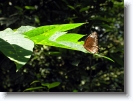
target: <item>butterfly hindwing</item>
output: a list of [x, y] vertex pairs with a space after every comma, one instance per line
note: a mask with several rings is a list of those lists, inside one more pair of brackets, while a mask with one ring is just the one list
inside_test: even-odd
[[97, 53], [98, 51], [98, 41], [97, 32], [93, 32], [93, 33], [89, 35], [86, 39], [84, 43], [84, 48], [90, 52], [93, 53]]

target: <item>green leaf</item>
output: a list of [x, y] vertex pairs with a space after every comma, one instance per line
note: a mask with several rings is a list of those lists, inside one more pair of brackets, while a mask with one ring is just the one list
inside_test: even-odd
[[63, 41], [64, 40], [73, 42], [77, 42], [78, 44], [78, 40], [82, 38], [84, 35], [73, 33], [67, 33], [69, 34], [64, 34], [61, 36], [60, 36], [55, 40], [58, 41]]
[[29, 85], [31, 85], [33, 84], [41, 81], [36, 80], [34, 81]]
[[44, 35], [42, 36], [46, 37], [50, 36], [56, 33], [57, 32], [64, 32], [75, 28], [80, 26], [84, 24], [85, 23], [75, 23], [73, 24], [67, 24], [53, 25], [49, 25], [38, 27], [25, 33], [24, 34], [28, 37], [34, 41], [35, 41], [35, 38], [41, 35]]
[[69, 5], [67, 5], [70, 9], [75, 10], [75, 8], [73, 6]]
[[36, 28], [32, 26], [22, 26], [18, 28], [15, 32], [16, 33], [22, 34], [30, 30], [32, 30]]
[[74, 91], [73, 89], [73, 92], [77, 92], [79, 91], [75, 89]]
[[63, 45], [68, 47], [68, 49], [76, 50], [79, 51], [86, 52], [86, 51], [83, 46], [83, 45], [73, 42], [67, 41], [59, 41], [58, 43], [62, 44]]
[[24, 8], [28, 10], [34, 10], [37, 9], [33, 6], [25, 6]]
[[56, 32], [56, 33], [52, 35], [49, 39], [50, 40], [54, 42], [55, 42], [57, 38], [67, 33], [68, 32]]
[[51, 41], [55, 42], [55, 44], [60, 44], [61, 49], [62, 48], [66, 48], [76, 50], [85, 52], [85, 49], [84, 49], [82, 44], [79, 42], [77, 41], [84, 35], [76, 34], [72, 34], [68, 33], [70, 34], [66, 34], [63, 32], [58, 32], [54, 34], [48, 39]]
[[34, 91], [35, 90], [45, 88], [43, 87], [39, 86], [41, 87], [34, 87], [25, 89], [24, 92], [27, 91]]
[[74, 24], [67, 24], [55, 25], [51, 25], [39, 27], [24, 33], [26, 36], [27, 37], [33, 41], [36, 43], [34, 44], [39, 44], [53, 46], [64, 48], [70, 48], [68, 47], [63, 45], [57, 42], [55, 42], [55, 38], [56, 39], [62, 35], [66, 33], [67, 32], [63, 32], [74, 28], [75, 28], [84, 24], [85, 23], [76, 23]]
[[80, 11], [81, 12], [88, 11], [90, 8], [90, 6], [86, 6], [88, 7], [81, 8]]
[[26, 38], [24, 38], [24, 36], [16, 31], [15, 33], [12, 29], [8, 28], [6, 30], [2, 31], [0, 31], [0, 52], [1, 50], [3, 54], [4, 54], [10, 59], [15, 62], [18, 69], [24, 65], [26, 64], [30, 57], [33, 51], [34, 43], [30, 40]]
[[49, 90], [50, 89], [56, 87], [60, 85], [60, 82], [54, 82], [52, 83], [42, 83], [42, 86], [47, 86]]
[[93, 54], [94, 56], [102, 58], [100, 57], [102, 57], [111, 61], [114, 62], [114, 60], [108, 57], [98, 54]]

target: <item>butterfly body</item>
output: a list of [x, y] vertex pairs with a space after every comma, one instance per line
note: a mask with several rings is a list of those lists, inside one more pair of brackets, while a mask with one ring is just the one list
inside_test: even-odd
[[98, 51], [98, 37], [97, 32], [94, 32], [88, 36], [85, 41], [83, 46], [84, 46], [85, 49], [91, 53], [97, 53]]

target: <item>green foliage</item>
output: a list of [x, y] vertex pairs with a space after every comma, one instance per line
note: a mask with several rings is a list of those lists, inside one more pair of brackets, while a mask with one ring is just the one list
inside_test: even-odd
[[[1, 39], [0, 44], [3, 44], [0, 46], [0, 50], [7, 56], [16, 63], [18, 69], [22, 67], [22, 66], [26, 64], [26, 63], [30, 57], [32, 53], [32, 50], [34, 46], [34, 42], [35, 44], [46, 45], [53, 46], [63, 48], [75, 50], [79, 51], [86, 52], [86, 51], [81, 43], [77, 41], [83, 37], [84, 36], [79, 34], [73, 33], [71, 33], [63, 32], [69, 30], [82, 25], [84, 23], [80, 23], [78, 24], [68, 24], [56, 25], [44, 26], [36, 28], [28, 26], [23, 26], [17, 29], [15, 32], [10, 29], [6, 29], [6, 30], [0, 32], [0, 37]], [[113, 60], [105, 56], [103, 56], [96, 54], [96, 56], [98, 56], [103, 57], [112, 61], [114, 61]], [[26, 36], [27, 38], [24, 38], [24, 34]], [[28, 38], [32, 40], [33, 41], [28, 40], [27, 37]], [[11, 50], [8, 50], [9, 49]]]
[[[84, 49], [83, 44], [84, 43], [77, 41], [83, 37], [83, 35], [78, 34], [74, 33], [70, 33], [64, 32], [77, 27], [83, 25], [83, 23], [76, 23], [74, 24], [68, 24], [56, 25], [44, 26], [36, 28], [25, 33], [24, 34], [33, 41], [37, 44], [52, 46], [64, 48], [80, 51], [84, 52], [88, 52]], [[101, 57], [111, 60], [109, 61], [114, 61], [108, 57], [96, 54], [93, 54], [99, 57]]]
[[[34, 91], [40, 89], [46, 89], [44, 90], [48, 91], [52, 88], [54, 88], [60, 85], [60, 82], [55, 82], [51, 83], [41, 83], [41, 86], [38, 87], [28, 88], [23, 91]], [[30, 84], [33, 84], [38, 82], [40, 81], [34, 81]]]
[[[66, 41], [66, 43], [71, 41], [69, 40], [68, 39], [73, 35], [69, 34], [68, 34], [67, 38], [65, 35], [64, 37], [63, 35], [67, 33], [68, 32], [63, 32], [74, 28], [75, 28], [82, 25], [84, 23], [78, 23], [80, 24], [76, 23], [78, 24], [69, 24], [55, 25], [45, 26], [39, 27], [35, 29], [29, 31], [23, 34], [27, 35], [25, 36], [27, 37], [33, 41], [36, 43], [34, 44], [38, 44], [45, 45], [54, 46], [64, 48], [68, 48], [72, 49], [75, 47], [72, 47], [72, 48], [66, 45], [65, 44], [64, 46], [62, 42], [61, 44], [60, 37], [61, 35], [62, 37], [61, 38], [63, 38], [62, 40]], [[75, 33], [73, 36], [74, 38], [71, 40], [75, 40], [75, 38], [77, 42], [83, 35], [79, 35]], [[68, 38], [67, 40], [63, 40], [65, 39]], [[57, 42], [56, 40], [58, 39], [59, 39]]]
[[[0, 29], [2, 32], [7, 28], [16, 29], [10, 32], [21, 31], [18, 33], [25, 33], [25, 37], [23, 36], [20, 38], [29, 40], [34, 42], [35, 46], [31, 57], [27, 63], [17, 71], [15, 64], [7, 58], [0, 51], [0, 91], [10, 92], [13, 91], [18, 92], [26, 90], [24, 89], [33, 88], [29, 91], [34, 91], [47, 92], [48, 90], [46, 86], [44, 88], [41, 84], [44, 83], [49, 83], [60, 82], [60, 85], [49, 89], [49, 92], [113, 92], [124, 92], [124, 28], [124, 0], [60, 0], [54, 0], [56, 1], [49, 0], [43, 1], [45, 0], [23, 0], [25, 1], [17, 0], [2, 0], [0, 3], [0, 15], [1, 13], [0, 22]], [[91, 31], [98, 31], [99, 49], [98, 54], [94, 55], [90, 54], [86, 54], [84, 49], [81, 47], [87, 34], [91, 34]], [[73, 28], [70, 30], [60, 30], [61, 25], [73, 24], [75, 23], [81, 24], [82, 26]], [[36, 80], [40, 82], [30, 84]], [[39, 40], [33, 38], [39, 36]], [[36, 27], [26, 27], [27, 25]], [[17, 29], [21, 26], [22, 30]], [[53, 26], [57, 25], [54, 30]], [[86, 23], [82, 25], [81, 21], [82, 22]], [[34, 31], [33, 33], [29, 31], [28, 30]], [[36, 87], [43, 87], [39, 89]], [[8, 48], [7, 50], [13, 51]], [[31, 90], [34, 88], [36, 88], [35, 90]], [[111, 61], [113, 58], [114, 62]], [[47, 31], [44, 29], [48, 29]], [[81, 39], [78, 41], [76, 40]], [[81, 50], [78, 49], [81, 48]]]
[[18, 69], [24, 65], [26, 64], [30, 57], [33, 51], [34, 43], [30, 40], [26, 38], [23, 38], [25, 37], [21, 34], [25, 31], [22, 32], [22, 29], [20, 32], [20, 29], [19, 29], [14, 32], [12, 29], [8, 28], [6, 30], [2, 31], [0, 31], [0, 51], [3, 53], [9, 58], [16, 63]]

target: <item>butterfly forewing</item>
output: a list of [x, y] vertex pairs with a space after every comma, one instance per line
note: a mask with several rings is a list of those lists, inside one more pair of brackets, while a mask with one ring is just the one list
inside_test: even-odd
[[89, 35], [86, 39], [84, 43], [84, 48], [90, 52], [93, 53], [97, 53], [98, 51], [98, 41], [97, 32], [93, 32], [93, 33]]

